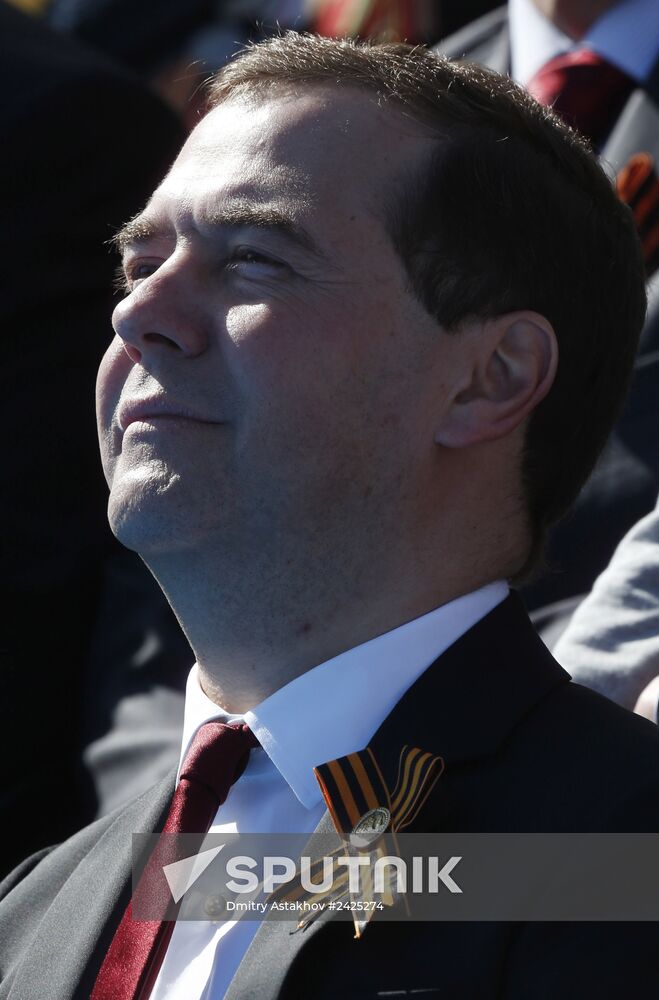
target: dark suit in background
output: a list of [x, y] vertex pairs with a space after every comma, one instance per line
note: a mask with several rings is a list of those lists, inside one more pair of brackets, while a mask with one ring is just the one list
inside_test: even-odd
[[[503, 832], [652, 831], [659, 829], [659, 730], [594, 693], [571, 682], [535, 634], [514, 594], [497, 607], [446, 651], [406, 693], [372, 739], [370, 748], [390, 789], [395, 784], [402, 746], [416, 747], [442, 757], [446, 767], [407, 832]], [[293, 935], [290, 922], [264, 922], [226, 992], [226, 1000], [369, 1000], [397, 993], [455, 1000], [613, 1000], [654, 998], [659, 970], [656, 924], [430, 923], [378, 923], [377, 913], [359, 941], [351, 924], [326, 916]], [[89, 997], [99, 966], [129, 898], [132, 832], [158, 829], [170, 801], [174, 773], [135, 802], [89, 827], [45, 857], [30, 859], [4, 884], [0, 906], [0, 1000], [79, 1000]], [[320, 827], [329, 828], [328, 812]]]
[[[552, 645], [565, 627], [574, 608], [609, 561], [618, 542], [634, 523], [654, 507], [659, 485], [659, 271], [648, 282], [649, 308], [628, 400], [607, 447], [572, 512], [552, 532], [547, 554], [548, 570], [522, 590], [523, 597], [545, 639]], [[630, 96], [601, 149], [601, 156], [617, 173], [635, 152], [648, 151], [659, 164], [659, 62], [643, 87], [637, 87]], [[481, 63], [501, 73], [510, 73], [511, 57], [507, 7], [500, 7], [439, 44], [436, 50], [451, 57]]]
[[[31, 851], [70, 833], [93, 815], [94, 801], [85, 801], [77, 763], [80, 750], [82, 703], [90, 641], [103, 583], [104, 561], [115, 546], [106, 523], [106, 489], [98, 460], [94, 418], [94, 382], [99, 360], [110, 338], [114, 260], [106, 243], [116, 229], [141, 207], [175, 155], [183, 135], [177, 120], [136, 78], [76, 43], [58, 36], [3, 2], [0, 6], [0, 117], [4, 153], [1, 164], [3, 254], [0, 304], [3, 350], [1, 393], [3, 440], [0, 491], [0, 518], [3, 530], [0, 575], [2, 691], [0, 725], [4, 774], [0, 804], [5, 869]], [[146, 574], [134, 556], [135, 573]]]

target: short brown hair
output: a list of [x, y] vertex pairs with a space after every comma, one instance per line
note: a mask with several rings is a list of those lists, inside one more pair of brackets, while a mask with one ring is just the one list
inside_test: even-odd
[[523, 484], [533, 543], [531, 560], [540, 552], [547, 528], [567, 510], [591, 471], [624, 400], [646, 307], [642, 257], [631, 214], [616, 196], [612, 185], [581, 137], [509, 79], [475, 65], [454, 63], [422, 47], [337, 40], [289, 32], [248, 48], [216, 76], [209, 91], [211, 107], [238, 93], [297, 83], [361, 87], [438, 131], [437, 151], [423, 169], [387, 202], [386, 223], [418, 299], [446, 330], [456, 330], [469, 317], [492, 317], [516, 310], [534, 310], [546, 317], [555, 328], [559, 349], [558, 372], [552, 389], [529, 418], [522, 469]]

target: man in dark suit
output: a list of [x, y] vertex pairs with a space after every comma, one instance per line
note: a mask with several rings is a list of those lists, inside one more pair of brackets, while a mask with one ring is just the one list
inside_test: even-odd
[[533, 560], [547, 526], [570, 504], [604, 442], [633, 360], [645, 309], [642, 267], [632, 220], [581, 141], [501, 77], [448, 63], [406, 46], [372, 47], [290, 34], [255, 47], [218, 75], [207, 114], [147, 206], [120, 234], [127, 295], [114, 314], [116, 337], [99, 369], [97, 409], [112, 531], [146, 560], [175, 608], [198, 660], [189, 678], [179, 781], [172, 777], [54, 850], [26, 861], [3, 885], [0, 998], [179, 998], [372, 997], [411, 992], [457, 999], [650, 996], [659, 971], [653, 925], [370, 922], [355, 940], [351, 927], [327, 914], [296, 934], [285, 924], [223, 921], [168, 924], [134, 919], [129, 885], [131, 833], [223, 827], [245, 832], [359, 831], [375, 817], [393, 831], [656, 831], [659, 825], [659, 734], [655, 727], [574, 684], [552, 659], [505, 583]]
[[[635, 155], [647, 152], [654, 162], [655, 207], [644, 215], [642, 226], [652, 225], [654, 253], [648, 253], [648, 312], [627, 404], [601, 459], [568, 518], [553, 531], [548, 548], [548, 570], [524, 588], [523, 597], [550, 648], [567, 625], [574, 609], [608, 563], [621, 537], [653, 507], [659, 487], [659, 449], [655, 446], [659, 419], [659, 271], [657, 267], [658, 196], [659, 130], [659, 14], [654, 0], [633, 0], [621, 4], [611, 0], [513, 0], [441, 42], [436, 49], [449, 57], [477, 62], [498, 72], [510, 74], [516, 82], [539, 94], [543, 71], [565, 53], [594, 52], [602, 61], [605, 74], [609, 65], [619, 74], [619, 88], [613, 95], [607, 91], [607, 76], [598, 81], [594, 74], [569, 82], [574, 92], [588, 88], [586, 104], [594, 104], [599, 129], [591, 137], [606, 169], [619, 175]], [[588, 132], [588, 120], [575, 114], [570, 123]], [[556, 104], [560, 108], [564, 99], [559, 93]]]
[[[104, 481], [98, 461], [91, 402], [96, 370], [109, 338], [115, 264], [107, 244], [119, 224], [139, 209], [172, 160], [184, 134], [176, 118], [136, 78], [79, 44], [58, 36], [14, 8], [0, 2], [0, 90], [4, 96], [0, 117], [5, 151], [1, 163], [3, 260], [0, 311], [3, 326], [2, 417], [4, 431], [0, 510], [3, 527], [0, 584], [2, 610], [2, 709], [3, 758], [14, 756], [17, 742], [22, 742], [21, 758], [5, 777], [0, 799], [5, 851], [0, 867], [4, 873], [29, 853], [74, 831], [95, 816], [94, 804], [77, 784], [89, 645], [101, 595], [106, 556], [116, 545], [106, 526]], [[30, 721], [31, 738], [23, 739], [24, 718], [17, 718], [17, 705]], [[117, 144], [131, 153], [121, 159], [114, 154]], [[65, 776], [65, 787], [54, 794], [55, 782]], [[36, 781], [42, 788], [38, 803], [32, 794]]]

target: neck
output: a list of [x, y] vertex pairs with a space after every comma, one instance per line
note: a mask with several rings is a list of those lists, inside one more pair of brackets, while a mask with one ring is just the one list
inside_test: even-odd
[[[441, 509], [430, 504], [424, 514], [408, 520], [371, 517], [341, 536], [313, 535], [284, 547], [281, 539], [256, 551], [227, 554], [211, 543], [192, 554], [183, 552], [149, 558], [148, 562], [179, 619], [197, 659], [202, 687], [209, 697], [228, 712], [243, 713], [298, 676], [322, 662], [515, 570], [525, 540], [508, 531], [504, 537], [489, 530], [487, 521], [475, 513], [471, 501], [489, 495], [480, 483], [455, 494], [460, 501]], [[502, 507], [494, 503], [497, 524], [515, 522], [501, 518]]]

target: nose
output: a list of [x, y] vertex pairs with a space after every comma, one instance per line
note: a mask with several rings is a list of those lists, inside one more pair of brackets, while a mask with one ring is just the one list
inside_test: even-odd
[[195, 288], [194, 277], [182, 263], [170, 259], [147, 278], [143, 279], [131, 293], [115, 307], [112, 318], [113, 329], [123, 342], [126, 353], [132, 362], [146, 364], [167, 358], [195, 358], [208, 348], [209, 334], [203, 312], [201, 289]]

